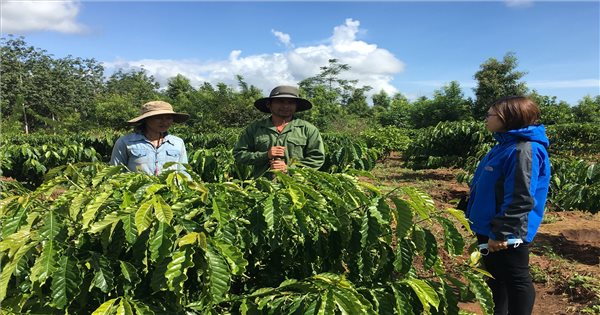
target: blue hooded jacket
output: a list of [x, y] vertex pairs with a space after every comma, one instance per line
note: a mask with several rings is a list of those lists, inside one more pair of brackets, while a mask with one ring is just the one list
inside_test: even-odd
[[505, 240], [511, 238], [519, 238], [526, 242], [532, 241], [541, 223], [548, 191], [550, 179], [550, 163], [547, 150], [549, 142], [543, 125], [532, 125], [525, 128], [494, 134], [498, 144], [493, 147], [482, 160], [478, 166], [471, 184], [471, 191], [466, 215], [471, 222], [471, 228], [475, 233], [486, 236], [495, 240]]

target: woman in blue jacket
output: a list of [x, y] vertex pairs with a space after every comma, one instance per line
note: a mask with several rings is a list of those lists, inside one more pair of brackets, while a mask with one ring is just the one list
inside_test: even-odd
[[492, 290], [495, 306], [495, 314], [531, 314], [535, 298], [535, 291], [529, 271], [529, 252], [528, 245], [533, 239], [542, 220], [550, 179], [550, 164], [547, 150], [549, 142], [543, 125], [536, 124], [540, 116], [540, 109], [530, 98], [518, 96], [512, 96], [498, 100], [491, 105], [485, 117], [486, 128], [491, 131], [498, 142], [479, 163], [472, 182], [470, 196], [466, 214], [471, 222], [471, 228], [476, 234], [480, 246], [487, 246], [489, 254], [483, 257], [483, 262], [487, 270], [494, 277], [487, 282]]

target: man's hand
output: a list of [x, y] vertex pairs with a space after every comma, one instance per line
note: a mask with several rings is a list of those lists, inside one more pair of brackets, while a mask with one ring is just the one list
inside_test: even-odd
[[270, 160], [277, 158], [283, 158], [285, 155], [285, 147], [283, 146], [274, 146], [268, 149], [268, 156], [269, 160]]
[[272, 159], [274, 160], [270, 160], [270, 169], [273, 170], [277, 170], [287, 173], [287, 166], [284, 160], [278, 159]]
[[508, 248], [508, 244], [507, 241], [503, 240], [504, 241], [497, 241], [490, 238], [488, 241], [488, 248], [489, 252], [496, 252], [502, 250], [504, 250]]

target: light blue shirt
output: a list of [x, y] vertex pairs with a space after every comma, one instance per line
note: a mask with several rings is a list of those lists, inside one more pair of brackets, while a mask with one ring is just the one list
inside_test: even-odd
[[[131, 171], [140, 171], [152, 175], [159, 175], [163, 170], [164, 164], [168, 162], [188, 163], [187, 153], [182, 139], [176, 136], [168, 134], [164, 137], [163, 143], [156, 149], [147, 138], [143, 134], [137, 133], [130, 133], [119, 138], [114, 145], [110, 161], [111, 165], [124, 165]], [[183, 166], [177, 164], [168, 168], [182, 171], [187, 175]]]

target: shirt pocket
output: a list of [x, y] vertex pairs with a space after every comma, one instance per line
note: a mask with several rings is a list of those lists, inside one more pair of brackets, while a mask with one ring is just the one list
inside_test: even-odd
[[288, 146], [289, 150], [289, 158], [292, 159], [300, 159], [304, 158], [304, 150], [306, 146], [307, 142], [306, 138], [296, 136], [292, 136], [287, 139]]
[[130, 154], [130, 158], [134, 163], [138, 165], [147, 163], [149, 158], [149, 154], [148, 150], [134, 146], [129, 149]]
[[265, 135], [260, 135], [256, 136], [255, 141], [255, 151], [258, 152], [265, 152], [269, 150], [269, 149], [272, 145], [271, 141], [271, 137], [269, 135], [263, 134]]
[[166, 158], [167, 162], [175, 162], [179, 161], [181, 153], [181, 151], [176, 149], [169, 149], [167, 150], [166, 151]]

